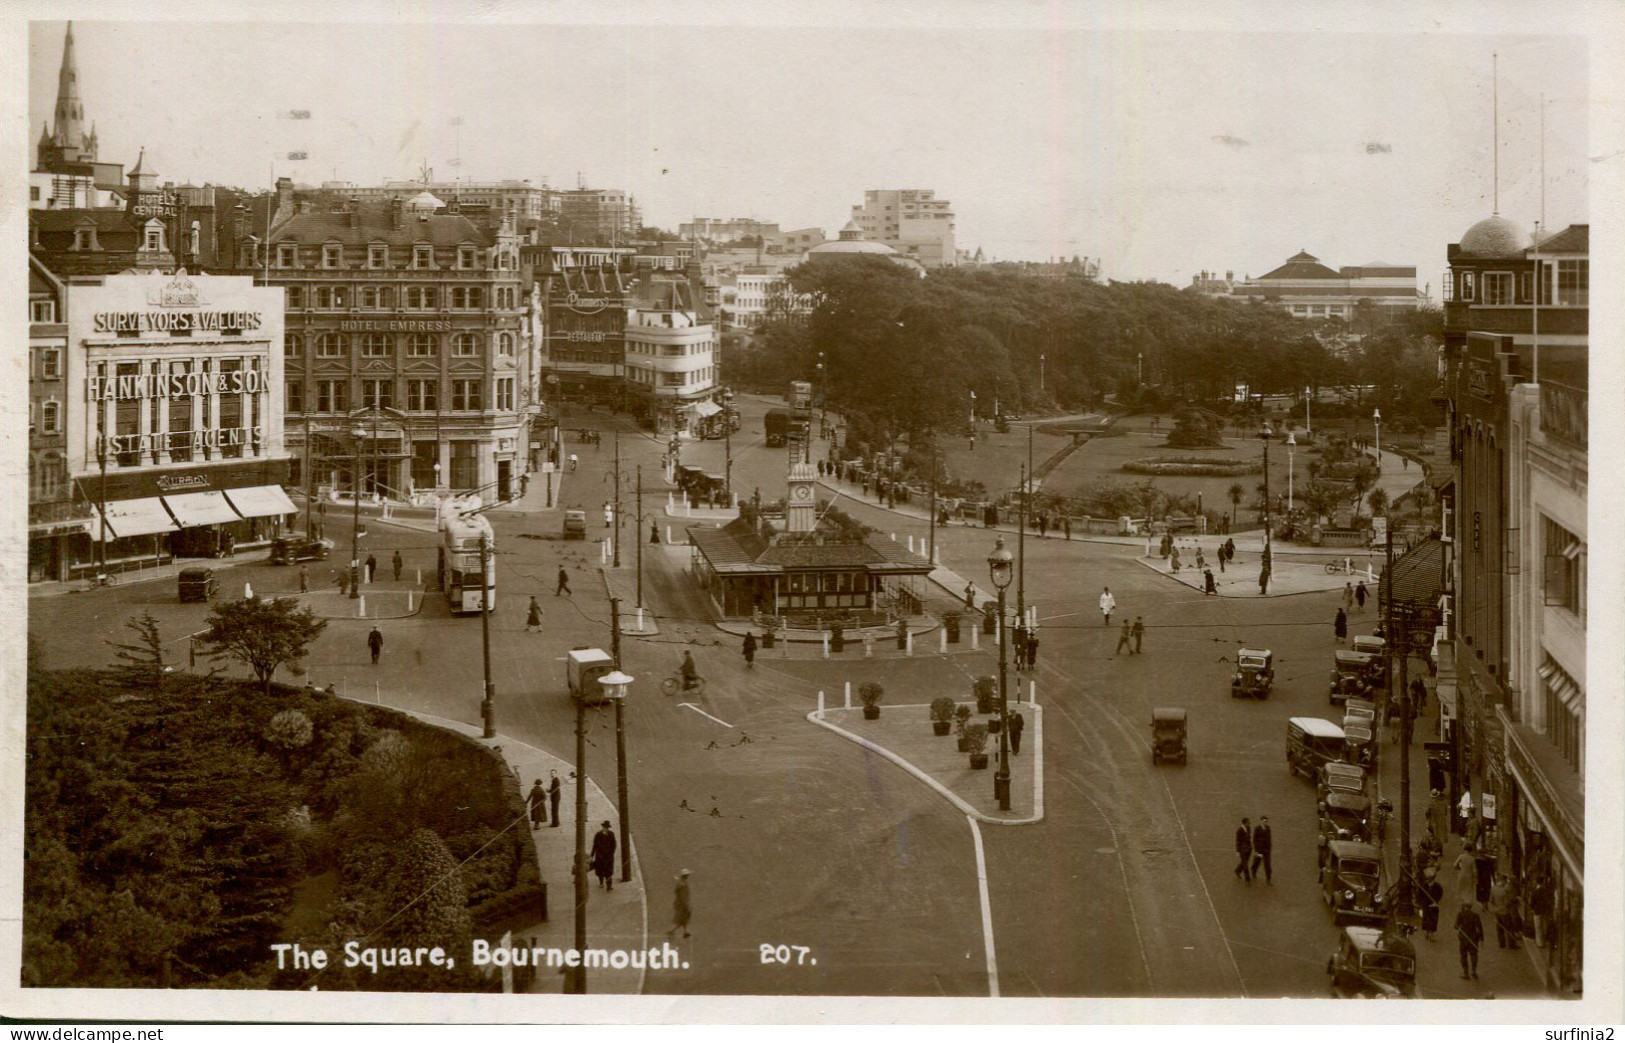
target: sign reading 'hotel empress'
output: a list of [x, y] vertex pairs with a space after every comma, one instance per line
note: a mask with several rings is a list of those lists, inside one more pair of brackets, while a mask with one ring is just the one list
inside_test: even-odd
[[424, 320], [342, 320], [338, 325], [339, 330], [345, 332], [428, 332], [451, 332], [452, 324], [449, 318]]

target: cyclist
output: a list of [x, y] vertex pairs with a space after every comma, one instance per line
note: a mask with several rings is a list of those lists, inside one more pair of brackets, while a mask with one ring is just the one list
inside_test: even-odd
[[686, 691], [694, 688], [698, 679], [697, 670], [690, 652], [685, 650], [680, 670], [682, 679], [682, 689]]
[[577, 469], [578, 463], [578, 457], [576, 453], [571, 453], [569, 459], [570, 471], [573, 472]]

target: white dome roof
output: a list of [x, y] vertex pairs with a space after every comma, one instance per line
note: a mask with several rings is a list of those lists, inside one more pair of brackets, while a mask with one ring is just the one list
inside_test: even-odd
[[1462, 253], [1474, 256], [1490, 258], [1513, 258], [1522, 256], [1530, 244], [1528, 236], [1512, 221], [1498, 216], [1492, 216], [1474, 224], [1462, 237], [1459, 246]]
[[409, 210], [415, 210], [435, 211], [445, 205], [442, 200], [426, 190], [408, 199], [404, 207]]

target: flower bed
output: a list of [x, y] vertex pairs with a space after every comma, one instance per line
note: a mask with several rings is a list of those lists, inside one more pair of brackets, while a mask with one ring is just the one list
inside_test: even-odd
[[1157, 457], [1128, 461], [1122, 465], [1122, 470], [1128, 473], [1167, 476], [1200, 476], [1219, 477], [1236, 476], [1257, 473], [1263, 468], [1260, 462], [1233, 458], [1216, 458], [1193, 457]]

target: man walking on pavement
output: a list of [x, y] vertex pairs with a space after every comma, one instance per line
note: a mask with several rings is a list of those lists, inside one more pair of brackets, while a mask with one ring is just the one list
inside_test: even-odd
[[1459, 953], [1463, 979], [1478, 979], [1477, 967], [1479, 951], [1484, 935], [1482, 922], [1470, 899], [1464, 899], [1454, 925], [1458, 935]]
[[747, 632], [744, 638], [742, 652], [748, 668], [753, 668], [754, 658], [757, 647], [757, 643], [753, 632]]
[[1022, 738], [1025, 726], [1025, 721], [1018, 709], [1010, 718], [1009, 724], [1010, 732], [1009, 736], [1012, 755], [1019, 755]]
[[1362, 612], [1368, 597], [1366, 585], [1362, 582], [1355, 587], [1355, 599], [1358, 610]]
[[561, 784], [555, 769], [552, 773], [548, 789], [548, 798], [550, 809], [550, 828], [560, 826], [559, 810], [561, 795]]
[[1216, 595], [1216, 582], [1211, 568], [1204, 568], [1204, 595]]
[[1136, 615], [1132, 629], [1132, 633], [1134, 640], [1133, 654], [1141, 654], [1141, 647], [1145, 628], [1143, 622], [1142, 617]]
[[1516, 922], [1516, 907], [1511, 885], [1506, 875], [1497, 873], [1495, 876], [1491, 891], [1489, 910], [1494, 917], [1498, 947], [1504, 949], [1520, 949], [1519, 932]]
[[677, 877], [674, 893], [673, 924], [667, 933], [668, 937], [681, 927], [684, 939], [690, 937], [688, 926], [691, 916], [689, 881], [690, 872], [684, 868]]
[[299, 573], [300, 593], [308, 592], [308, 567], [302, 563], [299, 568]]
[[377, 565], [376, 557], [370, 552], [365, 562], [366, 574], [366, 580], [369, 585], [375, 581], [375, 572]]
[[1103, 588], [1103, 592], [1099, 599], [1099, 608], [1103, 615], [1103, 624], [1109, 626], [1111, 622], [1111, 614], [1115, 607], [1115, 599], [1108, 588]]
[[392, 565], [393, 577], [396, 582], [400, 581], [404, 563], [402, 556], [398, 548], [393, 552]]
[[617, 846], [617, 842], [609, 821], [602, 821], [601, 830], [594, 836], [591, 855], [591, 864], [601, 886], [609, 890], [613, 890], [614, 859]]
[[570, 588], [568, 576], [565, 566], [561, 565], [558, 572], [557, 585], [555, 593], [556, 598], [562, 594], [574, 595]]
[[1253, 851], [1252, 842], [1252, 833], [1249, 819], [1244, 817], [1235, 832], [1235, 846], [1238, 856], [1238, 863], [1234, 870], [1234, 875], [1250, 884], [1252, 880], [1251, 867], [1251, 860]]
[[1271, 860], [1272, 836], [1267, 816], [1261, 816], [1258, 825], [1254, 827], [1252, 834], [1253, 857], [1251, 867], [1252, 876], [1256, 877], [1261, 865], [1268, 884], [1272, 884], [1272, 871]]
[[527, 612], [526, 633], [539, 632], [542, 621], [542, 611], [536, 598], [533, 594], [529, 600]]
[[1036, 668], [1036, 657], [1038, 652], [1039, 642], [1035, 632], [1029, 632], [1026, 644], [1026, 668], [1030, 671]]
[[531, 821], [533, 831], [540, 828], [545, 818], [545, 793], [539, 777], [534, 783], [528, 794], [528, 801]]
[[1131, 628], [1130, 621], [1125, 618], [1122, 623], [1119, 640], [1115, 651], [1114, 656], [1128, 649], [1132, 655], [1131, 635]]
[[383, 644], [383, 636], [375, 623], [366, 639], [370, 651], [372, 664], [376, 665], [379, 661], [381, 651]]

